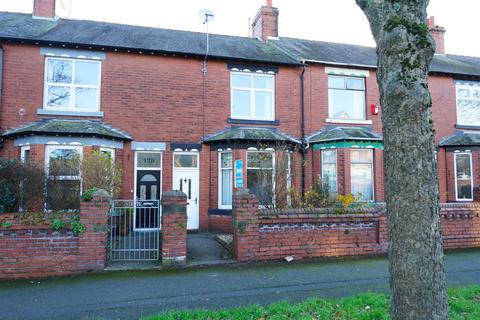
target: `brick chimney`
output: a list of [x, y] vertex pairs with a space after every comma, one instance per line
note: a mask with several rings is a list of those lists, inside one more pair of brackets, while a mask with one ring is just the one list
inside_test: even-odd
[[427, 24], [429, 28], [430, 32], [432, 36], [435, 41], [436, 45], [435, 53], [440, 54], [445, 54], [445, 50], [444, 35], [446, 31], [447, 30], [443, 27], [436, 25], [435, 24], [434, 16], [431, 16], [431, 17], [427, 19]]
[[272, 6], [272, 0], [266, 0], [266, 5], [261, 7], [254, 20], [252, 24], [253, 37], [257, 38], [265, 42], [269, 37], [278, 37], [278, 20], [279, 12], [278, 8]]
[[54, 19], [55, 17], [55, 4], [56, 0], [34, 0], [33, 16], [34, 18], [47, 19]]

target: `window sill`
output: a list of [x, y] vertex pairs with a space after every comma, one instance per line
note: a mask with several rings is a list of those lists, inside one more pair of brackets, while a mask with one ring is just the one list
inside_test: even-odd
[[208, 209], [208, 215], [228, 216], [231, 216], [232, 214], [232, 209]]
[[238, 124], [247, 124], [266, 125], [279, 125], [279, 121], [277, 120], [257, 120], [251, 119], [253, 120], [247, 119], [243, 119], [227, 118], [227, 123]]
[[326, 117], [325, 122], [329, 123], [333, 123], [350, 124], [371, 124], [374, 122], [371, 120], [363, 120], [337, 119], [327, 118]]
[[463, 125], [457, 124], [456, 123], [455, 128], [459, 129], [476, 130], [480, 130], [480, 126], [470, 125]]
[[103, 112], [95, 111], [75, 111], [57, 110], [43, 109], [39, 108], [38, 110], [37, 108], [37, 114], [40, 115], [52, 115], [69, 116], [73, 116], [92, 117], [101, 117], [105, 116]]

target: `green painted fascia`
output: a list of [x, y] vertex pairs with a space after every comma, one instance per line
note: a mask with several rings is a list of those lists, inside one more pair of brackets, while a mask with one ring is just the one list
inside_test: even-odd
[[331, 148], [368, 148], [383, 149], [383, 143], [378, 141], [331, 141], [333, 142], [316, 143], [312, 146], [313, 150], [319, 150]]

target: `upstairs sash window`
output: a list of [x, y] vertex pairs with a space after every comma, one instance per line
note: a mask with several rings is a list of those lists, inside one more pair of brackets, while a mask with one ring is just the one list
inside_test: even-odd
[[236, 119], [259, 120], [274, 120], [274, 75], [266, 74], [258, 74], [243, 72], [231, 72], [231, 116]]
[[100, 62], [76, 59], [46, 57], [46, 64], [44, 98], [44, 108], [52, 110], [77, 111], [99, 111], [100, 91]]

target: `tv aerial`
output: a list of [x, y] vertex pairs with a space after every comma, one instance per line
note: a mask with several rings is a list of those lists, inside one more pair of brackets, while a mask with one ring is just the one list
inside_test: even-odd
[[214, 21], [215, 17], [212, 11], [208, 9], [203, 9], [199, 11], [199, 16], [201, 19], [204, 25], [206, 25], [206, 51], [204, 60], [202, 64], [202, 73], [205, 78], [207, 71], [207, 60], [209, 52], [209, 30], [208, 28], [209, 22]]
[[214, 21], [215, 17], [213, 13], [213, 12], [208, 9], [203, 9], [199, 11], [199, 15], [203, 22], [203, 24], [208, 24], [208, 22]]

